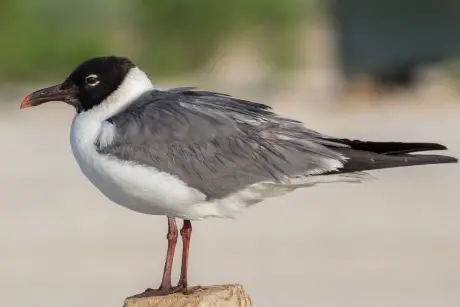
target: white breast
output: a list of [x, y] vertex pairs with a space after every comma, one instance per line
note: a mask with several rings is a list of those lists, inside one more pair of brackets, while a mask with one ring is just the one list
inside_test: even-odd
[[186, 215], [191, 205], [205, 199], [204, 195], [196, 190], [189, 187], [182, 181], [168, 174], [154, 169], [119, 160], [114, 157], [99, 154], [94, 144], [101, 126], [97, 121], [93, 120], [89, 114], [81, 114], [76, 116], [72, 124], [70, 141], [73, 154], [80, 168], [85, 175], [103, 194], [116, 203], [142, 213], [150, 214], [176, 216]]

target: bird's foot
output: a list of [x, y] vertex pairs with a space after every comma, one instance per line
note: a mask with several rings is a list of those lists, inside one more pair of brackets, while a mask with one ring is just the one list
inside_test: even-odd
[[140, 298], [153, 297], [166, 296], [174, 293], [183, 292], [187, 289], [180, 285], [179, 285], [175, 287], [161, 287], [158, 289], [154, 289], [148, 288], [143, 292], [139, 294], [134, 295], [128, 298]]

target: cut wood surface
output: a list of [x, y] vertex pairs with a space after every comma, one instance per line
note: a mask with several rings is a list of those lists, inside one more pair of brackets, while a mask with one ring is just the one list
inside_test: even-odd
[[241, 285], [235, 284], [233, 285], [229, 285], [201, 286], [189, 288], [186, 293], [176, 293], [166, 296], [158, 297], [136, 298], [127, 298], [123, 307], [206, 307], [252, 307], [251, 299], [250, 298]]

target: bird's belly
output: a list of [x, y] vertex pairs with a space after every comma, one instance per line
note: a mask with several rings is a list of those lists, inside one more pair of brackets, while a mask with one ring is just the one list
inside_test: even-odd
[[77, 163], [78, 163], [82, 172], [95, 187], [104, 195], [112, 201], [118, 204], [137, 212], [154, 215], [168, 215], [167, 205], [162, 202], [156, 202], [147, 195], [133, 187], [135, 183], [126, 178], [113, 178], [108, 170], [101, 167], [95, 167], [88, 163], [84, 163], [81, 159], [77, 159]]
[[94, 186], [108, 198], [114, 202], [135, 211], [151, 215], [187, 216], [195, 204], [205, 200], [205, 195], [190, 187], [177, 178], [167, 173], [161, 172], [151, 167], [143, 166], [98, 153], [93, 141], [87, 137], [83, 137], [73, 125], [71, 131], [71, 147], [75, 158], [82, 172]]

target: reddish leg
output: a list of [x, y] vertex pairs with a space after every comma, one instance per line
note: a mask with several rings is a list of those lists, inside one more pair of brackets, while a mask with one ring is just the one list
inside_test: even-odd
[[192, 230], [192, 226], [190, 221], [188, 220], [184, 220], [183, 227], [180, 232], [183, 242], [183, 247], [182, 260], [180, 277], [177, 288], [178, 287], [182, 290], [186, 290], [188, 285], [187, 279], [188, 265], [188, 261], [190, 242]]
[[172, 284], [171, 279], [173, 262], [178, 235], [178, 231], [176, 223], [175, 218], [168, 217], [168, 235], [167, 233], [168, 246], [163, 275], [162, 281], [159, 289], [170, 290], [172, 289]]
[[172, 287], [171, 277], [172, 273], [171, 274], [172, 269], [174, 256], [178, 235], [178, 231], [175, 219], [168, 217], [168, 231], [167, 235], [168, 245], [162, 281], [158, 289], [148, 289], [144, 292], [132, 297], [143, 297], [160, 296], [167, 295], [174, 292], [177, 292], [176, 288]]

